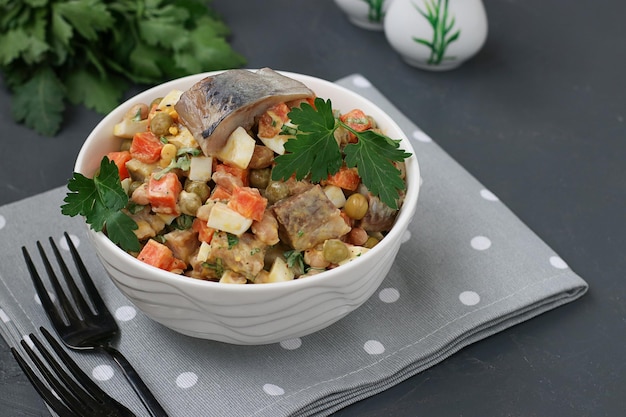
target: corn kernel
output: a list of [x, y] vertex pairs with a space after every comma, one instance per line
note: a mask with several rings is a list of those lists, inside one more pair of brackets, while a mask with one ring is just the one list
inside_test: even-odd
[[176, 146], [170, 143], [166, 144], [165, 144], [161, 150], [161, 158], [158, 164], [162, 167], [167, 167], [174, 158], [176, 156], [177, 150]]

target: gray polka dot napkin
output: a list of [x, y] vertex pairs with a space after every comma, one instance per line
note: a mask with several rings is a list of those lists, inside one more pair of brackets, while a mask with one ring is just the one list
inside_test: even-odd
[[[386, 110], [412, 139], [424, 179], [414, 223], [409, 227], [395, 264], [377, 292], [362, 307], [330, 327], [312, 335], [265, 346], [236, 346], [182, 336], [151, 321], [130, 305], [107, 278], [87, 240], [82, 220], [63, 217], [59, 209], [66, 190], [61, 188], [0, 208], [0, 250], [3, 254], [0, 272], [0, 331], [11, 346], [17, 337], [49, 323], [36, 299], [20, 250], [23, 244], [35, 252], [35, 241], [52, 236], [63, 245], [62, 232], [66, 229], [75, 239], [105, 300], [118, 319], [122, 333], [119, 346], [172, 416], [323, 416], [387, 388], [439, 362], [469, 344], [582, 296], [589, 286], [558, 255], [520, 221], [495, 195], [479, 183], [388, 101], [364, 78], [357, 74], [338, 80], [339, 84], [360, 93]], [[102, 355], [72, 353], [78, 362], [109, 392], [142, 416], [146, 413], [112, 360]]]

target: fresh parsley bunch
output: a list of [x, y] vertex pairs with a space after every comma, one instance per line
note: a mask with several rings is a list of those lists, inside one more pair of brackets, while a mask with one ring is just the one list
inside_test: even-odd
[[198, 72], [239, 67], [245, 64], [244, 58], [233, 50], [226, 40], [230, 30], [210, 8], [207, 0], [0, 0], [0, 70], [6, 84], [13, 94], [12, 112], [15, 120], [44, 135], [52, 136], [59, 131], [67, 102], [83, 105], [104, 114], [117, 106], [131, 83], [152, 84]]

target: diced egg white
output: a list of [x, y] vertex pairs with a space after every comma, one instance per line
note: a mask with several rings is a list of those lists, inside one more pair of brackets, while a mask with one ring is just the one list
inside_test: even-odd
[[197, 256], [197, 260], [200, 262], [206, 262], [210, 253], [210, 244], [209, 244], [205, 242], [201, 242], [198, 252]]
[[202, 156], [195, 156], [191, 158], [188, 178], [193, 181], [198, 181], [207, 182], [211, 179], [212, 173], [212, 168], [213, 162], [212, 157]]
[[245, 284], [247, 283], [247, 279], [242, 275], [235, 272], [231, 270], [226, 270], [223, 274], [219, 281], [220, 283], [233, 284]]
[[347, 263], [361, 256], [371, 249], [367, 248], [361, 246], [347, 245], [350, 253], [348, 257], [342, 261], [338, 263], [338, 265], [342, 265]]
[[185, 127], [181, 127], [176, 135], [170, 135], [166, 136], [168, 142], [174, 144], [178, 149], [185, 148], [197, 148], [198, 144], [197, 142], [189, 130]]
[[280, 282], [293, 280], [295, 276], [292, 270], [288, 266], [286, 262], [281, 258], [277, 257], [274, 261], [270, 269], [269, 274], [265, 282]]
[[113, 134], [118, 137], [129, 139], [132, 139], [136, 133], [144, 132], [147, 130], [148, 120], [146, 119], [140, 120], [124, 119], [115, 125], [113, 130]]
[[277, 135], [270, 138], [259, 137], [260, 141], [267, 147], [279, 155], [283, 155], [285, 152], [284, 145], [290, 137], [294, 136], [282, 135]]
[[168, 225], [170, 225], [177, 216], [178, 215], [160, 213], [156, 213], [156, 214], [162, 221]]
[[164, 96], [157, 106], [158, 109], [163, 110], [167, 108], [175, 105], [178, 101], [183, 92], [184, 91], [174, 89], [174, 90], [170, 91], [166, 96]]
[[346, 202], [346, 198], [341, 188], [337, 186], [333, 185], [327, 185], [323, 190], [326, 195], [331, 202], [338, 208], [342, 208]]
[[212, 228], [230, 233], [239, 236], [249, 229], [252, 224], [253, 220], [243, 216], [236, 211], [230, 208], [224, 203], [218, 202], [211, 209], [207, 223], [207, 226]]
[[223, 148], [215, 155], [225, 163], [234, 165], [242, 169], [246, 169], [253, 155], [255, 147], [255, 140], [248, 134], [244, 128], [240, 126], [232, 132]]

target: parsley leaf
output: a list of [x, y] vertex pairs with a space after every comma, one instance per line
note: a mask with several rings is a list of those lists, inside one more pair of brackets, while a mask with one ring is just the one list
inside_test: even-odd
[[358, 138], [358, 142], [348, 144], [344, 149], [346, 156], [345, 160], [348, 167], [356, 167], [363, 183], [373, 195], [378, 196], [381, 201], [391, 208], [398, 209], [397, 200], [399, 196], [399, 190], [404, 190], [406, 186], [400, 175], [400, 170], [393, 165], [391, 161], [402, 161], [412, 155], [399, 148], [399, 140], [392, 140], [371, 130], [367, 130], [363, 132], [357, 132], [342, 123], [345, 129], [351, 130]]
[[305, 269], [304, 257], [302, 252], [295, 250], [291, 250], [284, 252], [284, 254], [288, 267], [297, 269], [299, 272], [304, 273]]
[[344, 162], [344, 158], [334, 135], [335, 130], [340, 126], [348, 130], [357, 137], [357, 142], [344, 146], [345, 163], [349, 168], [356, 167], [363, 183], [371, 193], [392, 209], [398, 209], [397, 201], [401, 191], [406, 189], [406, 185], [401, 176], [400, 170], [394, 166], [393, 162], [400, 162], [412, 155], [399, 148], [400, 140], [395, 140], [372, 130], [358, 132], [335, 117], [330, 99], [326, 101], [318, 97], [314, 101], [315, 108], [305, 102], [298, 108], [291, 109], [288, 116], [297, 127], [296, 137], [288, 140], [284, 146], [286, 153], [275, 158], [276, 164], [272, 171], [272, 180], [286, 180], [295, 174], [298, 181], [310, 174], [312, 182], [318, 182], [338, 172]]
[[121, 210], [128, 204], [128, 197], [122, 188], [116, 164], [105, 156], [102, 160], [99, 171], [92, 180], [79, 173], [75, 173], [68, 183], [68, 192], [61, 207], [62, 214], [70, 216], [82, 215], [93, 230], [100, 231], [105, 229], [109, 239], [127, 251], [136, 252], [140, 250], [140, 244], [138, 238], [133, 232], [138, 227], [134, 220]]
[[227, 236], [228, 248], [229, 250], [239, 243], [239, 237], [235, 235], [228, 233], [227, 232]]
[[312, 182], [318, 182], [337, 172], [342, 164], [342, 155], [334, 135], [337, 125], [336, 120], [333, 115], [331, 101], [325, 101], [318, 97], [315, 101], [315, 109], [309, 103], [304, 103], [298, 108], [293, 108], [288, 115], [292, 122], [298, 126], [298, 132], [295, 138], [287, 141], [284, 146], [286, 153], [275, 158], [276, 165], [272, 171], [272, 180], [286, 180], [294, 173], [298, 181], [310, 174]]

